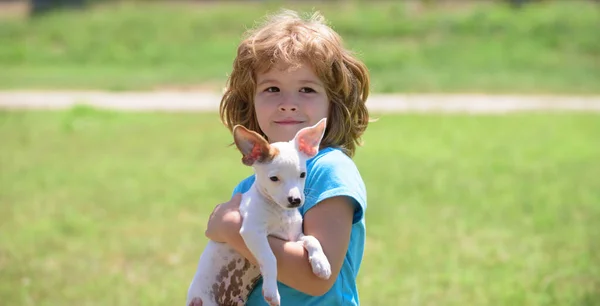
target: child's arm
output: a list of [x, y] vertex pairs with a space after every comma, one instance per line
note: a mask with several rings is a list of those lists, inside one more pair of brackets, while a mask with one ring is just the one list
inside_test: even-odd
[[[326, 199], [307, 211], [304, 217], [304, 234], [313, 236], [318, 239], [331, 265], [331, 277], [327, 280], [321, 279], [314, 275], [308, 259], [308, 254], [301, 243], [284, 241], [274, 237], [269, 237], [269, 242], [277, 260], [278, 280], [287, 285], [297, 290], [313, 296], [323, 295], [329, 290], [336, 280], [342, 265], [349, 244], [353, 215], [353, 208], [349, 199], [341, 196]], [[254, 264], [258, 263], [248, 249], [239, 233], [239, 229], [241, 225], [241, 217], [230, 216], [236, 212], [239, 216], [239, 211], [225, 208], [215, 211], [209, 222], [209, 226], [206, 233], [207, 237], [213, 240], [226, 242]], [[228, 217], [218, 213], [219, 210], [224, 211]], [[231, 205], [231, 201], [222, 205]], [[233, 204], [239, 205], [239, 201]]]

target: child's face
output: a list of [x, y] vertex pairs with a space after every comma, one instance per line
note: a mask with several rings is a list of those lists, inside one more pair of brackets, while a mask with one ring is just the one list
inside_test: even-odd
[[329, 108], [329, 103], [324, 85], [308, 65], [304, 65], [292, 71], [282, 70], [280, 64], [265, 73], [257, 73], [257, 86], [254, 101], [254, 105], [259, 125], [261, 129], [268, 138], [269, 142], [288, 141], [294, 138], [295, 134], [302, 128], [315, 125], [321, 119], [327, 117]]

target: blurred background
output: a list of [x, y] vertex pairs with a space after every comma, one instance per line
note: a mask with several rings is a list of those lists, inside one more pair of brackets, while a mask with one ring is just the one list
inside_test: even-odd
[[373, 92], [475, 92], [498, 93], [597, 93], [600, 89], [599, 65], [600, 43], [596, 32], [600, 25], [597, 1], [500, 0], [480, 1], [425, 0], [419, 1], [167, 1], [51, 0], [11, 1], [2, 0], [0, 8], [0, 88], [98, 88], [112, 90], [150, 89], [170, 87], [222, 88], [242, 32], [268, 13], [272, 13], [282, 6], [303, 11], [319, 10], [328, 18], [333, 28], [341, 34], [347, 46], [359, 54], [373, 74]]
[[[373, 100], [380, 95], [412, 95], [435, 94], [437, 98], [468, 93], [507, 97], [507, 104], [518, 97], [552, 97], [559, 100], [540, 100], [544, 103], [575, 97], [597, 97], [600, 92], [600, 3], [596, 1], [504, 0], [340, 1], [141, 1], [64, 0], [0, 1], [0, 95], [18, 92], [32, 95], [43, 101], [57, 91], [93, 91], [120, 94], [139, 102], [130, 92], [222, 93], [242, 32], [264, 16], [283, 7], [308, 12], [319, 9], [371, 72]], [[367, 241], [364, 260], [357, 280], [362, 305], [600, 305], [600, 115], [596, 112], [538, 110], [515, 113], [372, 112], [379, 121], [370, 124], [354, 159], [368, 188]], [[93, 107], [78, 99], [77, 105], [63, 109], [0, 109], [0, 300], [2, 305], [182, 305], [206, 238], [203, 234], [208, 216], [215, 205], [228, 200], [236, 183], [252, 173], [242, 162], [216, 112], [126, 112]], [[473, 107], [486, 107], [484, 99]]]

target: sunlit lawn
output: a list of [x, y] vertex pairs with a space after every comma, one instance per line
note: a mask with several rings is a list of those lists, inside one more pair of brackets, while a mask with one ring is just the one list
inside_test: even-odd
[[[600, 141], [600, 116], [589, 114], [529, 114], [496, 116], [430, 115], [383, 115], [369, 129], [355, 159], [368, 188], [367, 247], [358, 280], [362, 305], [600, 305]], [[226, 200], [235, 184], [251, 172], [243, 165], [226, 129], [219, 124], [216, 114], [124, 114], [77, 108], [65, 112], [0, 112], [0, 299], [3, 305], [181, 305], [204, 243], [203, 231], [208, 214], [215, 205]]]

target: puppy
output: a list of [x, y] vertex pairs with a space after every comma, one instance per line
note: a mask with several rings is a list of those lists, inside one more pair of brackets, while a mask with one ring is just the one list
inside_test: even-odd
[[318, 240], [302, 233], [302, 216], [298, 210], [304, 203], [304, 190], [306, 174], [306, 161], [317, 154], [326, 126], [325, 118], [313, 126], [301, 129], [291, 141], [269, 144], [262, 136], [239, 125], [233, 128], [235, 144], [242, 154], [242, 163], [253, 167], [255, 174], [255, 181], [248, 191], [241, 196], [240, 213], [243, 218], [240, 233], [248, 248], [259, 263], [259, 268], [253, 265], [227, 244], [209, 241], [200, 258], [195, 275], [189, 287], [186, 305], [192, 305], [200, 299], [203, 306], [224, 305], [244, 305], [255, 284], [262, 274], [263, 280], [262, 294], [269, 305], [280, 305], [280, 297], [277, 286], [277, 266], [276, 259], [266, 238], [271, 235], [290, 241], [300, 241], [308, 252], [313, 273], [322, 279], [328, 279], [331, 274], [330, 264]]

